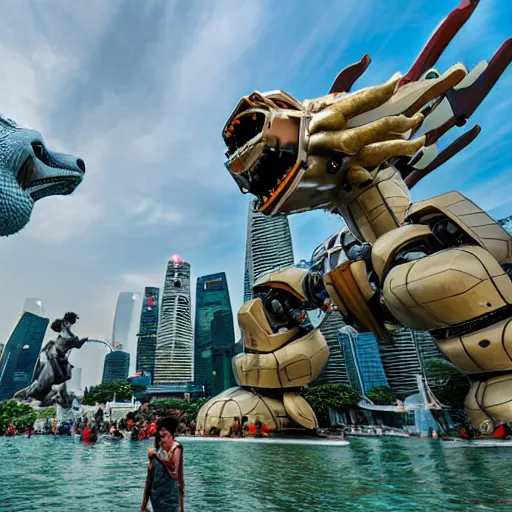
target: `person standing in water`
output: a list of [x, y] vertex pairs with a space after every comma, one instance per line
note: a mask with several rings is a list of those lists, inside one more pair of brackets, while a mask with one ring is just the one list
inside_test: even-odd
[[155, 449], [148, 450], [149, 464], [141, 509], [141, 512], [146, 512], [149, 499], [151, 501], [151, 505], [154, 512], [184, 512], [184, 484], [183, 461], [183, 448], [174, 438], [178, 422], [173, 416], [160, 419], [157, 423], [157, 431], [155, 437]]

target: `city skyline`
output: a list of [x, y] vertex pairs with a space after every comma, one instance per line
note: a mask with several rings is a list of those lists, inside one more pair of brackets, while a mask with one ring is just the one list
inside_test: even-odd
[[[76, 311], [82, 316], [76, 331], [82, 335], [110, 332], [117, 293], [124, 290], [143, 292], [145, 286], [162, 287], [162, 272], [170, 255], [177, 252], [193, 264], [192, 279], [226, 269], [234, 312], [242, 304], [247, 200], [223, 166], [225, 149], [219, 131], [240, 98], [249, 92], [282, 89], [301, 100], [325, 95], [339, 71], [369, 52], [373, 62], [356, 86], [360, 88], [385, 82], [396, 71], [406, 72], [435, 26], [459, 1], [438, 2], [373, 3], [371, 9], [362, 9], [358, 2], [307, 3], [296, 9], [292, 25], [284, 27], [292, 3], [228, 1], [195, 3], [151, 2], [141, 10], [136, 3], [91, 1], [84, 5], [55, 0], [50, 14], [36, 2], [13, 2], [0, 6], [5, 29], [0, 36], [3, 53], [2, 113], [40, 131], [54, 150], [76, 154], [86, 162], [87, 172], [82, 184], [72, 196], [43, 199], [36, 204], [30, 223], [19, 235], [1, 239], [0, 264], [3, 282], [0, 298], [0, 340], [6, 341], [16, 322], [19, 309], [25, 297], [42, 297], [48, 318], [59, 318], [63, 309]], [[412, 196], [415, 202], [456, 188], [498, 219], [512, 214], [510, 165], [505, 152], [512, 129], [509, 114], [510, 67], [470, 120], [481, 125], [483, 130], [473, 144], [415, 187]], [[511, 4], [486, 0], [458, 34], [436, 67], [442, 72], [460, 59], [472, 67], [488, 58], [511, 33], [503, 21], [511, 18]], [[340, 218], [325, 212], [312, 212], [289, 218], [296, 261], [308, 257], [316, 245], [343, 226]], [[313, 19], [319, 28], [304, 36]]]

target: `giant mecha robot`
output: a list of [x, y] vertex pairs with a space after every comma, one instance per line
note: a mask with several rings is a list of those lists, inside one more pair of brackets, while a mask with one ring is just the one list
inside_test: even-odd
[[354, 92], [348, 92], [370, 64], [369, 56], [340, 72], [326, 96], [301, 102], [283, 91], [255, 92], [241, 99], [222, 130], [228, 157], [226, 166], [242, 192], [257, 196], [259, 211], [267, 215], [289, 214], [321, 209], [341, 215], [348, 229], [341, 230], [315, 253], [312, 270], [293, 267], [268, 274], [254, 284], [255, 299], [245, 302], [238, 314], [245, 352], [234, 357], [233, 366], [239, 388], [229, 389], [206, 403], [198, 415], [198, 432], [207, 433], [213, 426], [225, 432], [235, 417], [246, 416], [250, 423], [258, 419], [270, 427], [281, 428], [299, 425], [311, 430], [318, 426], [316, 416], [299, 391], [317, 378], [327, 362], [330, 353], [322, 334], [309, 323], [306, 311], [315, 309], [336, 310], [350, 324], [385, 341], [399, 327], [430, 331], [444, 355], [471, 378], [472, 386], [464, 404], [471, 424], [485, 434], [490, 434], [499, 423], [512, 421], [512, 240], [505, 230], [468, 198], [455, 191], [412, 204], [409, 189], [472, 142], [481, 130], [479, 126], [472, 127], [441, 151], [438, 142], [450, 129], [464, 125], [512, 60], [512, 39], [505, 41], [489, 62], [483, 61], [470, 71], [459, 62], [442, 74], [433, 68], [441, 53], [477, 7], [478, 0], [465, 0], [441, 23], [406, 75], [394, 74], [388, 82]]

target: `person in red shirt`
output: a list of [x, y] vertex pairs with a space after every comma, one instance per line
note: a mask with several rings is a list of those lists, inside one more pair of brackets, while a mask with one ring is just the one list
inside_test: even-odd
[[152, 421], [148, 426], [148, 433], [149, 437], [155, 436], [157, 430], [157, 426], [155, 421]]
[[91, 432], [88, 425], [86, 424], [83, 429], [82, 432], [82, 439], [84, 443], [88, 443], [90, 442]]

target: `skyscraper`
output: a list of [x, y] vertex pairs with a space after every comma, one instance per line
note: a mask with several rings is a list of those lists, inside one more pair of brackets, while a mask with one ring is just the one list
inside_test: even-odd
[[353, 327], [347, 326], [338, 331], [338, 338], [342, 348], [348, 377], [351, 386], [363, 394], [375, 387], [388, 385], [380, 355], [378, 339], [371, 333], [358, 333]]
[[233, 318], [226, 276], [224, 272], [215, 274], [199, 277], [196, 284], [195, 333], [194, 356], [194, 367], [195, 385], [204, 386], [206, 395], [216, 394], [224, 390], [224, 383], [231, 383], [230, 374], [232, 375], [231, 360], [233, 349], [234, 340]]
[[380, 349], [382, 361], [389, 385], [399, 396], [406, 396], [418, 392], [416, 375], [421, 375], [425, 376], [425, 369], [424, 362], [426, 358], [438, 357], [442, 357], [430, 335], [423, 331], [414, 331], [410, 329], [403, 328], [396, 331], [393, 335], [394, 344], [390, 345], [381, 345]]
[[151, 375], [151, 379], [153, 379], [155, 362], [155, 353], [156, 349], [160, 302], [159, 297], [160, 292], [159, 288], [150, 287], [146, 287], [144, 293], [144, 297], [141, 311], [138, 338], [136, 367], [136, 371], [142, 371]]
[[137, 347], [137, 341], [136, 336], [138, 325], [138, 306], [140, 302], [140, 294], [132, 292], [120, 292], [118, 296], [115, 313], [113, 326], [112, 343], [113, 347], [121, 346], [124, 351], [130, 354], [131, 365], [130, 372], [135, 370], [135, 366]]
[[68, 381], [66, 386], [68, 391], [76, 394], [80, 394], [82, 390], [82, 368], [74, 367], [72, 370], [72, 375], [70, 380]]
[[288, 218], [283, 215], [268, 217], [258, 211], [256, 207], [256, 200], [252, 199], [249, 203], [244, 278], [244, 302], [253, 298], [252, 289], [253, 283], [262, 275], [277, 269], [288, 267], [294, 264], [293, 250]]
[[6, 400], [12, 398], [15, 393], [31, 383], [36, 363], [46, 331], [50, 319], [40, 317], [29, 312], [23, 312], [7, 343], [0, 361], [0, 400]]
[[102, 383], [113, 382], [121, 382], [126, 381], [128, 376], [130, 363], [130, 354], [121, 350], [115, 350], [105, 356]]
[[320, 329], [328, 345], [330, 354], [328, 362], [326, 366], [319, 376], [312, 385], [335, 384], [342, 384], [349, 385], [349, 379], [347, 373], [344, 356], [338, 338], [338, 331], [346, 325], [341, 315], [333, 311], [320, 328]]
[[167, 266], [164, 288], [162, 298], [161, 316], [158, 331], [155, 355], [155, 365], [153, 383], [158, 385], [193, 381], [193, 361], [194, 357], [193, 342], [193, 334], [191, 320], [190, 287], [190, 264], [184, 261], [177, 255], [173, 255]]

